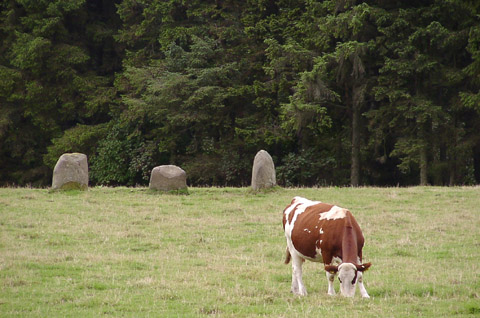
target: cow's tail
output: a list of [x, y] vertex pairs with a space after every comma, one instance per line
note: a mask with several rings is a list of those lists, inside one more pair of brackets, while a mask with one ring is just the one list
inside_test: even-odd
[[285, 264], [289, 264], [289, 263], [291, 259], [291, 255], [289, 251], [288, 246], [286, 248], [286, 257], [284, 262]]

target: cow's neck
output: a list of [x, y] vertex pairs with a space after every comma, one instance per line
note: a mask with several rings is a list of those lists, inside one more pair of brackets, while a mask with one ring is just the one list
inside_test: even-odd
[[343, 238], [342, 241], [342, 263], [351, 263], [356, 264], [358, 261], [358, 256], [357, 239], [356, 234], [354, 230], [349, 216], [347, 216], [346, 219]]

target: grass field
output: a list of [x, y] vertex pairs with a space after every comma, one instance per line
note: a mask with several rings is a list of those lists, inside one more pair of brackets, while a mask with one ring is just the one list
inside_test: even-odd
[[[480, 316], [480, 187], [417, 187], [412, 188], [349, 188], [281, 189], [255, 194], [244, 188], [191, 188], [188, 195], [158, 194], [143, 188], [92, 188], [88, 191], [52, 192], [44, 189], [0, 188], [0, 317], [370, 317], [471, 317]], [[354, 299], [327, 296], [327, 282], [321, 265], [309, 262], [304, 264], [304, 279], [309, 295], [302, 298], [290, 294], [291, 266], [283, 264], [285, 243], [281, 222], [283, 208], [297, 195], [336, 204], [351, 209], [366, 236], [364, 260], [374, 264], [364, 276], [366, 288], [372, 298], [364, 301], [357, 292]]]

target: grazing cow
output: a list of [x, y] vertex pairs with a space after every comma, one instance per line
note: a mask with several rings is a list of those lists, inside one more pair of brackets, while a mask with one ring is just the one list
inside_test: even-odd
[[283, 212], [283, 223], [287, 244], [286, 265], [292, 260], [292, 285], [291, 289], [294, 294], [303, 295], [307, 294], [302, 278], [302, 265], [305, 259], [316, 262], [323, 262], [328, 282], [328, 295], [335, 295], [333, 284], [335, 276], [338, 272], [340, 283], [340, 290], [342, 295], [348, 297], [354, 297], [357, 281], [362, 297], [370, 298], [363, 284], [363, 272], [370, 267], [371, 263], [361, 264], [362, 258], [362, 250], [364, 243], [364, 238], [358, 224], [350, 211], [337, 206], [314, 201], [296, 196]]

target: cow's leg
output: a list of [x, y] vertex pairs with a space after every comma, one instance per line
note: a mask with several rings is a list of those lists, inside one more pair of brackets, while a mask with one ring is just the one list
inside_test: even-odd
[[297, 255], [293, 254], [292, 255], [292, 287], [291, 289], [293, 293], [299, 295], [303, 296], [307, 295], [307, 294], [302, 278], [302, 271], [303, 259]]
[[333, 296], [334, 294], [335, 296], [334, 281], [336, 274], [333, 274], [327, 271], [326, 270], [326, 275], [328, 282], [328, 294]]
[[359, 271], [358, 273], [358, 277], [357, 281], [358, 287], [362, 297], [366, 298], [370, 298], [370, 297], [367, 292], [363, 283], [363, 273]]
[[298, 294], [299, 292], [299, 288], [296, 274], [295, 267], [292, 261], [292, 279], [291, 292], [295, 294]]

